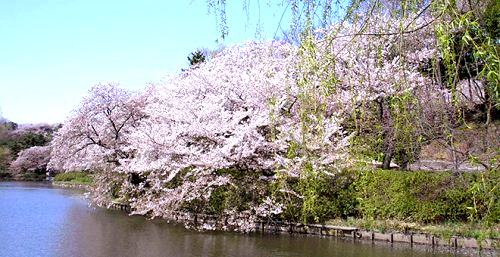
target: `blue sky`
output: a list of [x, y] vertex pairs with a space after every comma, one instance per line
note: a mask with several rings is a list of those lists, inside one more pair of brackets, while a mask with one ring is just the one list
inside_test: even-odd
[[[70, 112], [95, 83], [119, 82], [124, 88], [141, 89], [149, 82], [158, 82], [163, 75], [177, 72], [186, 67], [188, 54], [201, 47], [215, 48], [219, 37], [214, 15], [208, 15], [208, 8], [205, 0], [179, 1], [164, 1], [50, 0], [0, 0], [0, 107], [3, 117], [20, 124], [46, 122], [50, 123], [63, 122]], [[258, 17], [257, 1], [251, 1], [249, 18], [243, 10], [243, 1], [231, 1], [227, 10], [230, 29], [229, 36], [224, 43], [230, 45], [254, 39]], [[263, 28], [262, 38], [272, 38], [278, 25], [283, 9], [275, 4], [267, 5], [268, 1], [260, 0], [260, 15]], [[289, 23], [286, 15], [282, 25], [286, 30]]]

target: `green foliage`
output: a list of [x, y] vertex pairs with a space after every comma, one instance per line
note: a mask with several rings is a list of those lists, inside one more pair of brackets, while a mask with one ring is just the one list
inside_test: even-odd
[[50, 140], [50, 136], [45, 136], [41, 134], [30, 132], [18, 133], [18, 124], [4, 119], [0, 116], [0, 179], [11, 178], [26, 180], [30, 181], [35, 180], [40, 180], [45, 178], [45, 174], [30, 174], [14, 175], [10, 169], [9, 171], [10, 163], [16, 159], [19, 152], [34, 146], [45, 146]]
[[468, 193], [472, 195], [473, 206], [468, 207], [470, 215], [469, 217], [471, 221], [483, 221], [487, 224], [494, 224], [500, 222], [500, 187], [499, 189], [500, 181], [500, 170], [491, 170], [475, 176], [476, 178], [469, 188]]
[[225, 168], [216, 170], [215, 173], [215, 174], [219, 176], [228, 175], [234, 178], [240, 179], [244, 177], [244, 176], [249, 174], [245, 174], [245, 171], [234, 167], [228, 167], [230, 168]]
[[191, 170], [191, 168], [184, 168], [173, 177], [170, 181], [166, 183], [165, 187], [168, 188], [172, 189], [177, 187], [181, 185], [186, 177], [186, 176]]
[[304, 171], [298, 182], [298, 191], [301, 196], [302, 194], [302, 203], [301, 214], [303, 223], [312, 222], [319, 222], [323, 212], [324, 212], [318, 203], [320, 195], [320, 185], [322, 180], [318, 173], [315, 171], [311, 165], [305, 164]]
[[43, 146], [47, 144], [50, 140], [50, 139], [41, 134], [33, 133], [34, 132], [29, 132], [17, 137], [8, 136], [6, 137], [0, 138], [0, 146], [4, 146], [10, 149], [13, 156], [14, 156], [22, 150], [35, 146]]
[[205, 212], [203, 211], [207, 209], [207, 202], [202, 199], [198, 198], [195, 198], [188, 202], [183, 202], [180, 208], [180, 210], [191, 213], [200, 214]]
[[[5, 173], [3, 172], [7, 171], [9, 164], [11, 160], [11, 152], [9, 148], [0, 146], [0, 173]], [[1, 178], [1, 174], [0, 176]]]
[[[356, 172], [344, 171], [334, 176], [330, 176], [323, 173], [311, 174], [307, 177], [297, 178], [287, 178], [281, 181], [274, 182], [272, 191], [275, 198], [284, 203], [286, 207], [281, 215], [282, 220], [309, 223], [314, 223], [323, 222], [329, 219], [336, 218], [344, 218], [357, 215], [357, 202], [353, 182], [356, 178]], [[296, 194], [289, 193], [296, 192]]]
[[0, 135], [5, 132], [14, 130], [18, 128], [18, 124], [7, 120], [1, 117], [1, 114], [0, 117]]
[[298, 153], [300, 149], [300, 144], [299, 144], [296, 142], [293, 141], [289, 143], [289, 146], [287, 152], [287, 158], [292, 159], [298, 156]]
[[93, 179], [91, 175], [89, 173], [85, 172], [68, 172], [64, 173], [60, 173], [58, 174], [54, 177], [54, 181], [61, 182], [66, 182], [74, 184], [91, 184], [93, 183]]
[[[349, 216], [353, 216], [357, 214], [357, 203], [352, 183], [354, 178], [350, 172], [344, 172], [335, 177], [323, 175], [313, 184], [316, 188], [316, 193], [314, 205], [309, 206], [311, 213], [303, 212], [303, 220], [307, 221], [324, 222], [325, 220], [338, 217], [345, 218]], [[313, 216], [307, 214], [315, 214]]]
[[500, 57], [498, 53], [499, 48], [498, 43], [499, 38], [498, 31], [498, 11], [500, 10], [498, 1], [492, 0], [482, 7], [478, 1], [477, 6], [468, 6], [472, 9], [466, 12], [460, 11], [455, 1], [433, 1], [434, 10], [443, 16], [443, 20], [435, 24], [436, 37], [442, 57], [442, 62], [445, 67], [445, 73], [446, 83], [451, 90], [454, 103], [458, 108], [458, 104], [460, 95], [457, 91], [457, 83], [461, 80], [467, 78], [474, 78], [481, 79], [487, 82], [484, 91], [484, 101], [487, 125], [492, 119], [491, 115], [493, 111], [500, 108], [500, 72]]
[[121, 195], [122, 184], [118, 183], [120, 182], [115, 182], [113, 183], [112, 183], [110, 192], [111, 194], [111, 198], [114, 199], [127, 199], [127, 196], [125, 195]]
[[199, 50], [196, 51], [190, 54], [187, 58], [191, 66], [201, 63], [205, 62], [206, 58], [204, 54]]
[[[432, 222], [455, 221], [466, 221], [473, 212], [476, 221], [484, 220], [491, 223], [498, 222], [499, 214], [498, 187], [498, 175], [489, 175], [464, 174], [458, 177], [448, 172], [435, 172], [423, 171], [413, 172], [376, 170], [363, 172], [356, 185], [358, 191], [359, 209], [362, 216], [375, 219], [393, 219], [427, 223]], [[489, 179], [478, 179], [488, 175]]]
[[380, 112], [375, 103], [364, 103], [362, 107], [354, 110], [351, 117], [343, 125], [350, 133], [355, 132], [355, 136], [350, 139], [350, 153], [358, 160], [375, 160], [381, 162], [383, 157], [383, 131], [381, 121], [378, 114]]
[[46, 177], [45, 173], [38, 173], [35, 172], [31, 173], [24, 173], [14, 178], [16, 179], [24, 181], [41, 181], [45, 179]]
[[407, 93], [377, 100], [371, 103], [365, 103], [361, 105], [353, 112], [351, 117], [343, 124], [349, 132], [355, 132], [355, 136], [350, 141], [351, 153], [355, 155], [359, 160], [374, 160], [382, 162], [384, 158], [394, 159], [395, 163], [399, 165], [402, 169], [406, 169], [408, 164], [416, 160], [420, 154], [422, 143], [422, 132], [418, 130], [420, 121], [419, 114], [419, 109], [416, 96], [408, 92]]
[[280, 216], [281, 219], [288, 221], [294, 221], [296, 222], [301, 220], [301, 212], [302, 200], [300, 196], [296, 193], [299, 180], [298, 178], [290, 177], [280, 173], [277, 173], [277, 180], [270, 184], [270, 189], [271, 193], [274, 198], [279, 202], [283, 203], [285, 207], [282, 214]]
[[[491, 172], [483, 174], [465, 174], [457, 176], [449, 172], [439, 172], [421, 171], [415, 172], [379, 170], [367, 171], [344, 171], [334, 176], [328, 176], [323, 173], [300, 178], [280, 178], [271, 185], [271, 191], [274, 198], [283, 203], [286, 207], [281, 215], [281, 219], [294, 222], [316, 223], [338, 218], [359, 217], [370, 219], [391, 219], [425, 223], [462, 222], [468, 221], [473, 213], [476, 218], [471, 221], [485, 222], [489, 225], [497, 223], [499, 219], [498, 180], [498, 172]], [[223, 191], [215, 194], [213, 201], [218, 203]]]
[[181, 209], [185, 211], [189, 211], [197, 213], [201, 213], [213, 215], [222, 215], [225, 211], [234, 210], [240, 212], [250, 210], [250, 207], [257, 204], [260, 204], [265, 196], [270, 194], [269, 184], [259, 178], [260, 172], [245, 171], [235, 168], [228, 168], [214, 171], [218, 176], [223, 175], [230, 176], [232, 180], [231, 184], [220, 186], [213, 189], [208, 200], [202, 199], [195, 199], [184, 204]]
[[416, 103], [418, 101], [416, 97], [410, 93], [406, 93], [402, 95], [393, 97], [390, 102], [391, 108], [391, 116], [393, 117], [394, 129], [394, 135], [393, 139], [394, 145], [394, 157], [395, 163], [399, 165], [402, 169], [406, 169], [409, 163], [414, 162], [419, 156], [421, 148], [421, 133], [415, 128], [420, 127], [415, 123], [419, 121], [418, 106]]
[[480, 21], [483, 27], [484, 27], [490, 38], [498, 40], [500, 39], [500, 1], [494, 0], [489, 0], [489, 2], [482, 17]]
[[43, 135], [30, 132], [29, 132], [25, 134], [18, 140], [18, 146], [22, 149], [26, 149], [35, 146], [42, 146], [48, 143], [49, 141], [50, 140]]
[[259, 194], [255, 194], [255, 192], [248, 191], [245, 186], [239, 185], [227, 185], [216, 188], [212, 193], [209, 199], [208, 206], [208, 213], [210, 214], [219, 215], [223, 214], [225, 210], [235, 210], [241, 212], [249, 209], [249, 208], [252, 203], [259, 203], [262, 199]]
[[222, 186], [217, 188], [216, 188], [212, 193], [209, 199], [209, 205], [210, 209], [209, 212], [215, 214], [215, 215], [219, 215], [223, 214], [224, 209], [228, 208], [227, 204], [227, 200], [230, 195], [230, 191], [228, 186]]

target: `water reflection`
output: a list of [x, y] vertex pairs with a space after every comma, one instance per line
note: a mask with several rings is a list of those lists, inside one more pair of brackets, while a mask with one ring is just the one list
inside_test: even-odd
[[70, 190], [55, 189], [45, 184], [0, 183], [0, 256], [125, 256], [268, 256], [354, 256], [402, 256], [406, 257], [449, 256], [459, 256], [452, 253], [437, 253], [428, 248], [424, 250], [416, 250], [404, 245], [397, 247], [382, 246], [332, 238], [320, 238], [316, 237], [260, 234], [245, 235], [236, 233], [218, 232], [206, 232], [202, 233], [186, 230], [182, 226], [170, 224], [160, 220], [151, 221], [138, 216], [131, 217], [117, 211], [90, 208], [80, 194]]

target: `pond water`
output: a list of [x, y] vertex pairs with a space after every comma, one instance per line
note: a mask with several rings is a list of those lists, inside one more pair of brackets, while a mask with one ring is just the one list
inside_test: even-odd
[[148, 220], [140, 216], [129, 216], [123, 212], [90, 207], [79, 191], [55, 188], [49, 184], [35, 183], [0, 182], [0, 256], [90, 256], [94, 257], [127, 256], [272, 256], [322, 256], [337, 257], [353, 256], [366, 257], [375, 256], [422, 257], [433, 256], [437, 257], [454, 256], [463, 256], [459, 253], [434, 249], [426, 247], [411, 247], [407, 245], [374, 244], [366, 242], [335, 238], [322, 238], [314, 236], [256, 234], [243, 234], [227, 232], [198, 232], [185, 229], [184, 226], [171, 224], [160, 220]]

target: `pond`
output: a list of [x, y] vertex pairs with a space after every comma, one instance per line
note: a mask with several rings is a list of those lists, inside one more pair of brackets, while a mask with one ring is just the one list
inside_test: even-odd
[[90, 207], [80, 191], [56, 188], [44, 183], [0, 182], [0, 256], [118, 256], [263, 256], [317, 256], [342, 257], [346, 256], [373, 257], [377, 256], [420, 257], [433, 256], [437, 257], [454, 256], [463, 256], [458, 252], [447, 250], [439, 250], [426, 247], [411, 247], [407, 245], [374, 244], [364, 241], [335, 238], [323, 238], [315, 236], [256, 234], [243, 234], [228, 232], [199, 232], [186, 229], [182, 226], [168, 223], [162, 220], [148, 220], [140, 216], [131, 216], [119, 211]]

